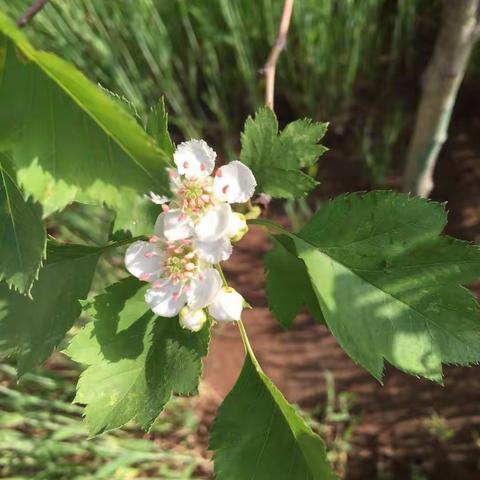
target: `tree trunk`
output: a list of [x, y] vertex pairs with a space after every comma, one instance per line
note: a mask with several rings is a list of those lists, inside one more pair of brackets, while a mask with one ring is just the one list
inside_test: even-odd
[[432, 57], [427, 67], [422, 83], [422, 94], [416, 117], [414, 132], [408, 149], [404, 185], [404, 191], [410, 192], [423, 197], [428, 197], [433, 187], [433, 174], [437, 158], [441, 148], [447, 137], [447, 131], [458, 91], [465, 74], [472, 48], [478, 36], [479, 25], [478, 18], [480, 7], [480, 0], [444, 0], [442, 24], [436, 42]]

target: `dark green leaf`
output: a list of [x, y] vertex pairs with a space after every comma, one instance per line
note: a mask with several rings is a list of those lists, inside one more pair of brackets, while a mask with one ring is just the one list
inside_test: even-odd
[[46, 242], [46, 235], [42, 220], [42, 212], [41, 207], [30, 199], [26, 201], [16, 182], [7, 157], [0, 153], [0, 237], [1, 241], [0, 270], [0, 280], [5, 280], [10, 287], [22, 293], [29, 292], [32, 285], [37, 276], [40, 267], [45, 254]]
[[210, 447], [214, 452], [216, 480], [243, 480], [247, 479], [264, 480], [291, 480], [295, 479], [322, 480], [332, 480], [337, 478], [331, 469], [326, 458], [325, 446], [323, 442], [310, 428], [262, 371], [252, 356], [247, 354], [242, 371], [234, 387], [221, 406], [213, 427]]
[[126, 207], [137, 195], [152, 191], [159, 193], [168, 193], [169, 189], [165, 168], [169, 163], [169, 157], [116, 102], [69, 64], [54, 55], [34, 49], [24, 36], [6, 16], [0, 12], [0, 31], [9, 39], [0, 56], [6, 56], [4, 70], [0, 85], [0, 146], [11, 151], [19, 182], [26, 192], [43, 205], [45, 214], [58, 210], [74, 200], [97, 203], [105, 203], [114, 208]]
[[134, 278], [127, 278], [107, 289], [105, 293], [97, 296], [87, 311], [95, 320], [89, 324], [74, 337], [67, 351], [73, 360], [89, 365], [80, 378], [75, 402], [86, 404], [86, 419], [92, 435], [117, 428], [134, 419], [146, 430], [150, 428], [173, 393], [187, 395], [196, 394], [202, 367], [201, 358], [207, 354], [209, 338], [209, 325], [205, 326], [200, 332], [194, 333], [181, 328], [177, 318], [157, 318], [150, 310], [144, 300], [146, 286]]
[[258, 110], [254, 119], [250, 117], [246, 120], [242, 140], [241, 160], [252, 169], [258, 184], [257, 191], [266, 193], [278, 198], [294, 198], [302, 196], [309, 192], [317, 183], [313, 178], [302, 172], [301, 168], [313, 165], [326, 150], [326, 148], [318, 144], [327, 129], [327, 124], [317, 123], [307, 119], [299, 120], [291, 123], [279, 134], [278, 123], [274, 113], [269, 107], [264, 107]]
[[19, 376], [46, 360], [68, 331], [81, 313], [80, 299], [85, 299], [89, 291], [98, 258], [103, 250], [99, 248], [49, 243], [47, 247], [47, 257], [46, 264], [40, 271], [39, 278], [35, 283], [31, 292], [33, 300], [12, 291], [4, 284], [0, 284], [0, 353], [4, 355], [17, 353]]
[[384, 359], [405, 372], [438, 381], [442, 380], [442, 363], [466, 365], [480, 361], [480, 311], [474, 297], [462, 286], [478, 278], [480, 270], [480, 252], [479, 247], [441, 235], [447, 219], [444, 205], [391, 192], [372, 192], [367, 194], [352, 194], [339, 197], [321, 209], [295, 238], [298, 253], [305, 263], [328, 326], [346, 352], [378, 379], [382, 377]]
[[293, 240], [286, 236], [280, 235], [273, 238], [274, 247], [265, 257], [265, 270], [267, 274], [267, 282], [266, 289], [269, 308], [283, 326], [289, 329], [302, 306], [306, 304], [314, 317], [321, 323], [325, 323], [308, 275], [304, 262], [297, 257]]

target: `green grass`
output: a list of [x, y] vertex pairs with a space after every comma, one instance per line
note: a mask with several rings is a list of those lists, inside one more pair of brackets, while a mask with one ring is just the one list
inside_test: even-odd
[[[214, 140], [216, 147], [232, 155], [238, 148], [238, 133], [246, 116], [263, 103], [263, 78], [259, 72], [274, 40], [283, 2], [279, 0], [134, 0], [117, 0], [113, 2], [102, 0], [79, 0], [75, 2], [52, 0], [27, 28], [35, 43], [57, 52], [74, 63], [92, 79], [130, 100], [141, 115], [164, 93], [167, 99], [172, 124], [183, 137], [203, 136]], [[379, 102], [385, 105], [386, 98], [397, 89], [399, 81], [417, 64], [418, 19], [425, 13], [430, 17], [438, 0], [362, 0], [304, 0], [296, 2], [287, 48], [280, 58], [277, 76], [277, 107], [282, 120], [306, 116], [331, 121], [333, 129], [352, 129], [350, 116], [359, 104], [368, 111], [360, 114], [359, 140], [363, 134], [364, 116], [379, 115], [369, 106]], [[16, 18], [31, 0], [0, 0], [0, 7]], [[375, 129], [382, 121], [374, 121]]]
[[125, 480], [146, 478], [162, 480], [201, 480], [210, 478], [211, 464], [202, 456], [197, 434], [199, 420], [193, 410], [190, 399], [173, 399], [147, 436], [132, 426], [91, 439], [81, 419], [83, 408], [70, 403], [74, 395], [75, 380], [79, 372], [74, 366], [57, 357], [54, 370], [44, 369], [34, 374], [27, 374], [17, 386], [15, 369], [6, 363], [0, 366], [0, 478], [14, 480], [26, 479], [45, 480], [77, 480], [118, 479]]

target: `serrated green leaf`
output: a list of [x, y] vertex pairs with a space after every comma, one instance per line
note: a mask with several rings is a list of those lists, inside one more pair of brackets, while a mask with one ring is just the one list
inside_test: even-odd
[[147, 123], [147, 133], [154, 138], [162, 150], [170, 157], [173, 163], [173, 154], [175, 150], [175, 146], [172, 141], [168, 131], [168, 114], [166, 110], [164, 97], [161, 97], [158, 103], [150, 112]]
[[246, 121], [241, 140], [242, 148], [240, 157], [242, 161], [252, 169], [258, 184], [257, 191], [266, 193], [279, 198], [296, 198], [304, 195], [317, 185], [316, 180], [304, 173], [299, 169], [313, 164], [327, 149], [318, 143], [325, 133], [328, 125], [312, 121], [308, 119], [298, 120], [287, 125], [280, 134], [275, 113], [269, 107], [262, 107], [257, 112], [255, 118], [249, 117]]
[[328, 127], [328, 123], [313, 122], [311, 119], [305, 118], [294, 121], [287, 125], [280, 135], [279, 140], [280, 145], [279, 150], [282, 154], [282, 163], [286, 165], [290, 168], [306, 167], [315, 164], [319, 157], [325, 153], [328, 149], [318, 143], [324, 136]]
[[373, 192], [366, 194], [352, 194], [339, 197], [322, 208], [295, 238], [298, 255], [304, 260], [328, 326], [346, 352], [381, 381], [385, 360], [405, 372], [438, 381], [442, 381], [442, 363], [466, 365], [480, 361], [480, 311], [474, 298], [462, 285], [470, 283], [480, 275], [480, 251], [477, 246], [440, 235], [446, 223], [447, 216], [443, 205], [393, 192]]
[[22, 375], [27, 371], [46, 360], [68, 331], [81, 313], [80, 299], [85, 299], [89, 291], [98, 258], [103, 250], [99, 248], [74, 245], [60, 245], [52, 242], [47, 245], [47, 258], [45, 266], [40, 270], [39, 277], [31, 291], [32, 299], [9, 290], [5, 283], [0, 284], [0, 355], [17, 354], [18, 374]]
[[28, 293], [37, 275], [45, 254], [46, 242], [46, 234], [42, 219], [42, 212], [41, 207], [30, 199], [26, 201], [16, 182], [7, 157], [0, 153], [0, 233], [1, 245], [0, 266], [0, 280], [4, 280], [12, 288], [22, 293]]
[[177, 318], [158, 318], [150, 310], [144, 300], [146, 285], [131, 277], [117, 283], [95, 298], [87, 312], [96, 319], [89, 324], [74, 337], [66, 353], [74, 360], [89, 365], [80, 377], [75, 402], [86, 404], [86, 420], [92, 435], [115, 429], [134, 419], [138, 422], [143, 429], [148, 430], [173, 394], [187, 395], [196, 394], [202, 367], [201, 358], [207, 354], [209, 338], [209, 324], [197, 333], [182, 329]]
[[4, 52], [6, 56], [3, 74], [0, 85], [0, 146], [11, 151], [19, 182], [26, 192], [43, 205], [45, 215], [58, 210], [74, 200], [97, 203], [105, 203], [114, 208], [125, 207], [139, 194], [154, 191], [158, 193], [168, 193], [169, 189], [165, 168], [169, 163], [169, 157], [116, 102], [69, 64], [52, 54], [34, 49], [24, 36], [6, 16], [0, 12], [0, 30], [9, 40]]
[[241, 373], [234, 387], [221, 405], [213, 426], [210, 449], [214, 450], [214, 465], [217, 480], [243, 480], [247, 479], [264, 480], [290, 480], [297, 479], [320, 480], [332, 480], [337, 478], [330, 468], [326, 457], [325, 446], [321, 438], [316, 435], [284, 397], [267, 376], [263, 373], [253, 357], [248, 353]]
[[297, 257], [293, 240], [283, 235], [273, 236], [273, 249], [265, 256], [264, 263], [267, 276], [266, 291], [269, 308], [278, 320], [285, 328], [289, 328], [303, 305], [307, 305], [310, 311], [319, 323], [326, 324], [311, 284], [304, 262]]

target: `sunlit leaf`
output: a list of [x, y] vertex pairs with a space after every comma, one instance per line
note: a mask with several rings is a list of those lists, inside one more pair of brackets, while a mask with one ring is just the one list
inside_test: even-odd
[[134, 418], [145, 431], [149, 429], [173, 393], [184, 395], [191, 395], [197, 392], [202, 367], [201, 358], [207, 354], [209, 338], [209, 324], [197, 333], [182, 329], [177, 318], [163, 318], [155, 316], [144, 300], [146, 285], [131, 277], [117, 283], [95, 298], [87, 312], [95, 319], [74, 337], [67, 351], [72, 359], [89, 366], [80, 376], [75, 402], [86, 404], [86, 420], [92, 435], [120, 427]]
[[478, 278], [480, 270], [480, 251], [477, 246], [441, 235], [447, 219], [444, 205], [391, 192], [372, 192], [365, 194], [352, 194], [339, 197], [322, 208], [299, 233], [295, 240], [298, 253], [305, 263], [327, 324], [345, 351], [378, 379], [382, 378], [385, 360], [405, 372], [437, 381], [442, 380], [442, 363], [466, 365], [480, 362], [480, 311], [474, 297], [462, 286]]
[[36, 50], [8, 18], [0, 12], [0, 30], [8, 39], [3, 48], [4, 66], [0, 84], [0, 147], [11, 151], [19, 182], [26, 192], [43, 204], [45, 215], [61, 208], [75, 200], [96, 203], [105, 203], [112, 207], [117, 208], [127, 205], [137, 196], [152, 190], [158, 193], [168, 193], [168, 181], [165, 168], [169, 163], [169, 157], [125, 110], [109, 95], [92, 83], [71, 65], [52, 54]]
[[308, 119], [298, 120], [287, 125], [280, 134], [277, 119], [273, 111], [266, 106], [258, 110], [254, 118], [249, 117], [245, 123], [244, 131], [241, 138], [242, 148], [240, 157], [243, 163], [249, 166], [253, 172], [258, 183], [257, 192], [261, 192], [280, 198], [296, 198], [304, 195], [317, 185], [315, 179], [304, 173], [300, 169], [314, 164], [317, 160], [326, 150], [319, 142], [326, 132], [327, 124], [313, 122]]

